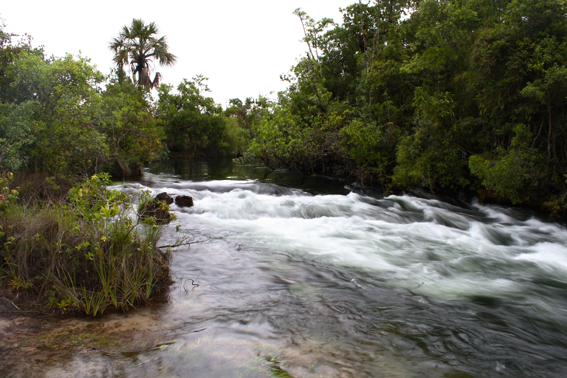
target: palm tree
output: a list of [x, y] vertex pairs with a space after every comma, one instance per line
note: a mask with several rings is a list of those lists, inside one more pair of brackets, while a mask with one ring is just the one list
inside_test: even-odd
[[158, 28], [154, 22], [147, 25], [140, 19], [133, 19], [130, 27], [124, 26], [118, 37], [113, 39], [109, 46], [114, 52], [114, 61], [117, 65], [119, 70], [123, 70], [124, 66], [130, 65], [134, 78], [138, 73], [138, 85], [141, 89], [144, 85], [153, 88], [159, 84], [161, 74], [157, 72], [152, 82], [150, 75], [151, 68], [150, 64], [156, 61], [165, 66], [173, 65], [176, 61], [176, 56], [169, 52], [165, 36], [157, 38]]

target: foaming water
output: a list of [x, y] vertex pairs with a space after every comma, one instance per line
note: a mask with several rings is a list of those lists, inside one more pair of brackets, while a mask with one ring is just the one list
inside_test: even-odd
[[[168, 244], [181, 234], [191, 235], [197, 243], [173, 251], [172, 271], [176, 282], [170, 290], [168, 304], [161, 307], [155, 321], [162, 325], [161, 342], [168, 346], [141, 353], [133, 361], [117, 356], [108, 357], [118, 376], [264, 377], [269, 376], [324, 377], [567, 377], [567, 228], [558, 224], [544, 221], [522, 211], [479, 204], [403, 195], [385, 197], [365, 195], [337, 180], [293, 177], [290, 182], [282, 182], [286, 174], [253, 167], [230, 168], [205, 166], [147, 171], [142, 182], [117, 185], [126, 192], [142, 189], [194, 197], [194, 208], [170, 207], [179, 219], [164, 229], [164, 243]], [[77, 367], [80, 356], [67, 363]]]
[[349, 266], [385, 281], [387, 285], [441, 300], [457, 300], [480, 295], [528, 302], [531, 295], [529, 281], [535, 277], [546, 276], [551, 279], [564, 280], [567, 266], [567, 231], [561, 226], [544, 223], [532, 218], [525, 221], [516, 220], [485, 206], [473, 206], [465, 212], [435, 200], [427, 200], [409, 196], [391, 196], [380, 200], [370, 201], [359, 194], [337, 195], [316, 195], [290, 190], [288, 194], [264, 194], [260, 187], [248, 182], [239, 184], [229, 181], [222, 182], [200, 183], [201, 190], [193, 189], [187, 184], [183, 190], [168, 186], [155, 191], [167, 190], [173, 194], [188, 194], [196, 199], [195, 207], [184, 211], [184, 217], [238, 232], [235, 239], [244, 240], [248, 246], [318, 259], [338, 267]]

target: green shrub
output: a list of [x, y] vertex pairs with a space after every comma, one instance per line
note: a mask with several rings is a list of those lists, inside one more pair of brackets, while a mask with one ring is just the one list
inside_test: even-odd
[[525, 202], [541, 195], [538, 186], [545, 174], [542, 162], [544, 157], [535, 149], [528, 146], [533, 137], [525, 125], [519, 124], [514, 127], [515, 136], [512, 140], [511, 149], [497, 148], [495, 156], [488, 156], [474, 155], [469, 158], [469, 164], [471, 172], [482, 180], [482, 185], [498, 195], [510, 199], [514, 205]]
[[168, 254], [160, 251], [156, 245], [161, 231], [156, 225], [142, 225], [127, 215], [131, 204], [131, 197], [116, 190], [108, 190], [109, 178], [107, 174], [95, 175], [70, 190], [67, 204], [49, 204], [26, 206], [11, 204], [10, 211], [4, 214], [1, 220], [5, 234], [1, 243], [0, 266], [2, 279], [14, 289], [30, 289], [49, 296], [49, 304], [63, 310], [71, 309], [91, 315], [101, 314], [109, 307], [122, 310], [132, 308], [135, 304], [148, 302], [150, 295], [169, 283]]

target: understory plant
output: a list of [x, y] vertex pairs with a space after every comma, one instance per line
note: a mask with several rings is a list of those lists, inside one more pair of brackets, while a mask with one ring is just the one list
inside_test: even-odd
[[169, 284], [168, 253], [161, 252], [156, 244], [160, 235], [159, 226], [139, 223], [139, 217], [131, 217], [131, 196], [116, 190], [110, 190], [106, 187], [110, 182], [108, 174], [98, 174], [72, 188], [65, 203], [38, 204], [25, 206], [11, 203], [0, 219], [5, 234], [0, 240], [0, 268], [2, 280], [14, 290], [32, 290], [47, 297], [49, 305], [62, 310], [74, 310], [90, 315], [102, 314], [108, 308], [125, 310], [149, 301], [151, 294]]

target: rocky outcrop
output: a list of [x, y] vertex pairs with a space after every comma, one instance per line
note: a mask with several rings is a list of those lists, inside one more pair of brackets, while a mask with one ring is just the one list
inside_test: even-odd
[[180, 207], [190, 207], [194, 206], [193, 198], [186, 195], [175, 196], [175, 201], [167, 192], [162, 192], [151, 200], [139, 206], [138, 211], [142, 220], [147, 220], [153, 218], [156, 224], [161, 224], [168, 223], [176, 218], [170, 212], [169, 205], [175, 202], [176, 205]]
[[174, 216], [170, 212], [169, 206], [174, 200], [166, 193], [161, 193], [153, 199], [143, 204], [141, 204], [138, 210], [140, 217], [144, 220], [148, 220], [153, 218], [156, 224], [163, 224], [168, 223], [174, 219]]
[[164, 192], [162, 192], [155, 197], [155, 200], [161, 201], [166, 203], [169, 205], [173, 203], [174, 201], [174, 200], [168, 193]]
[[193, 198], [189, 196], [183, 195], [182, 196], [178, 196], [175, 198], [175, 202], [177, 206], [182, 207], [190, 207], [194, 206]]

